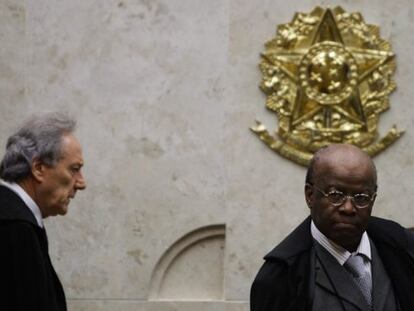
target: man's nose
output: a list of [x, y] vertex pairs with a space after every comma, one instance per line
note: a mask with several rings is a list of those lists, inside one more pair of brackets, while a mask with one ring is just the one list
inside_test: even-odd
[[354, 205], [352, 198], [350, 196], [346, 196], [345, 199], [344, 203], [340, 206], [340, 210], [345, 213], [350, 214], [352, 214], [356, 212], [356, 207]]
[[77, 179], [76, 178], [75, 188], [78, 190], [84, 190], [86, 187], [86, 181], [82, 174], [83, 173], [79, 173], [79, 175]]

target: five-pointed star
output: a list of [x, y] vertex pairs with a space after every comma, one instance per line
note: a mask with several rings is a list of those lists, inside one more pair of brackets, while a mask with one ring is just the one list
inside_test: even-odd
[[[288, 50], [281, 48], [268, 49], [263, 55], [264, 59], [273, 65], [281, 69], [292, 82], [298, 85], [298, 69], [302, 59], [314, 45], [327, 41], [334, 42], [341, 44], [347, 52], [349, 52], [355, 60], [357, 65], [358, 79], [358, 84], [355, 88], [352, 95], [347, 99], [349, 110], [340, 107], [341, 102], [331, 108], [336, 110], [344, 116], [349, 118], [358, 123], [364, 125], [366, 120], [362, 109], [359, 85], [371, 76], [370, 75], [382, 65], [388, 62], [394, 57], [393, 53], [373, 48], [369, 49], [362, 47], [346, 44], [343, 39], [331, 9], [327, 9], [322, 16], [318, 25], [313, 32], [311, 40], [305, 40], [296, 43], [294, 47]], [[304, 115], [301, 108], [305, 97], [300, 87], [298, 87], [298, 93], [294, 105], [292, 119], [292, 124], [297, 124], [318, 112], [316, 110], [324, 109], [321, 106], [308, 112]], [[313, 74], [311, 79], [318, 79]]]

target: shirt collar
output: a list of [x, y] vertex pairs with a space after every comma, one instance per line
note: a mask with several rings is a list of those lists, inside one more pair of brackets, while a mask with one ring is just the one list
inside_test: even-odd
[[345, 249], [341, 246], [328, 239], [316, 226], [312, 219], [311, 226], [311, 233], [313, 238], [323, 247], [342, 265], [346, 262], [349, 257], [356, 254], [361, 254], [371, 261], [371, 252], [370, 243], [368, 235], [366, 231], [363, 234], [360, 242], [355, 252], [351, 253]]
[[43, 220], [39, 206], [34, 201], [21, 186], [14, 182], [7, 182], [1, 179], [0, 184], [8, 188], [17, 194], [24, 202], [34, 215], [39, 226], [39, 227], [43, 228], [44, 227], [43, 222]]

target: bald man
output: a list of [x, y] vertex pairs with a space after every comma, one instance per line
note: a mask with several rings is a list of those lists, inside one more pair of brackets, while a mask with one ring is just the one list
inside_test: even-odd
[[372, 310], [397, 311], [414, 311], [414, 234], [394, 222], [371, 216], [377, 190], [377, 179], [376, 168], [370, 157], [353, 145], [335, 144], [324, 148], [315, 153], [307, 171], [305, 189], [305, 198], [310, 211], [310, 216], [264, 258], [265, 262], [257, 274], [251, 289], [251, 311], [297, 311], [302, 310], [325, 311], [368, 311]]

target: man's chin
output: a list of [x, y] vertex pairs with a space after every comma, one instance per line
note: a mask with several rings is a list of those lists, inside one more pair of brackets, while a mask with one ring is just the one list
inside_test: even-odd
[[58, 214], [62, 216], [67, 214], [68, 212], [68, 206], [63, 207], [65, 208], [60, 209]]
[[69, 210], [68, 204], [63, 204], [65, 205], [62, 205], [57, 208], [56, 208], [54, 216], [59, 215], [61, 215], [62, 216], [67, 214], [68, 212], [68, 208]]
[[355, 228], [352, 228], [355, 230], [338, 230], [334, 236], [332, 236], [332, 241], [346, 249], [354, 247], [355, 245], [359, 245], [362, 235], [360, 231]]
[[355, 232], [359, 232], [360, 230], [358, 226], [354, 224], [338, 222], [333, 225], [334, 230], [337, 232], [344, 232], [345, 234], [348, 232], [350, 233]]

